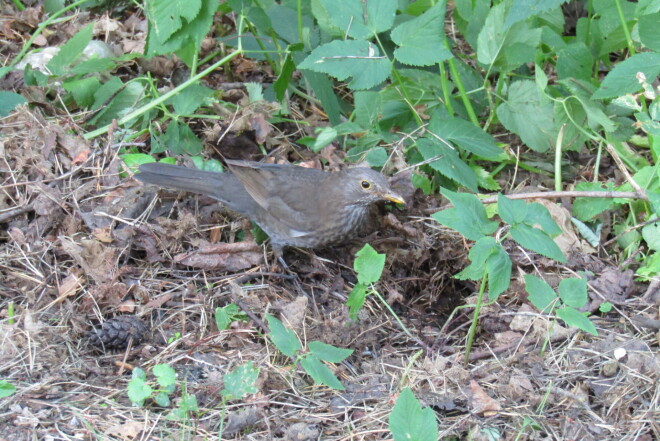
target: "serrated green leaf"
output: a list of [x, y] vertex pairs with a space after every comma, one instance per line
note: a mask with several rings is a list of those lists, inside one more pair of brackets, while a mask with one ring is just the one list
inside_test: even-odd
[[551, 103], [543, 104], [535, 82], [527, 80], [513, 82], [510, 86], [507, 100], [498, 106], [496, 112], [499, 119], [507, 129], [519, 135], [524, 143], [537, 152], [544, 152], [554, 145], [557, 133], [557, 129], [554, 120], [554, 109]]
[[348, 357], [353, 353], [352, 349], [339, 348], [319, 341], [312, 341], [307, 345], [311, 353], [321, 360], [334, 363], [339, 363]]
[[163, 43], [169, 39], [173, 34], [182, 28], [185, 22], [191, 22], [200, 12], [202, 5], [201, 0], [180, 0], [176, 1], [162, 0], [146, 0], [145, 9], [151, 25], [150, 32], [153, 32], [159, 42]]
[[85, 48], [92, 38], [93, 27], [94, 23], [90, 23], [79, 31], [61, 47], [58, 53], [47, 64], [48, 69], [56, 76], [60, 76], [66, 73], [67, 69], [83, 52]]
[[563, 320], [567, 325], [578, 328], [595, 336], [599, 335], [593, 323], [586, 317], [581, 313], [575, 309], [567, 306], [556, 310], [557, 316]]
[[[291, 79], [293, 73], [296, 67], [291, 54], [287, 53], [286, 57], [279, 74], [276, 80], [273, 85], [273, 88], [275, 92], [277, 101], [282, 101], [284, 98]], [[292, 46], [290, 46], [286, 49], [292, 50]]]
[[154, 366], [152, 371], [157, 380], [158, 384], [163, 387], [167, 387], [176, 383], [176, 373], [174, 369], [170, 366], [166, 364], [159, 364]]
[[423, 408], [410, 389], [406, 388], [401, 392], [389, 417], [389, 428], [393, 436], [395, 441], [435, 441], [439, 440], [438, 424], [432, 409], [428, 407]]
[[130, 400], [133, 404], [138, 406], [142, 406], [145, 400], [150, 397], [153, 393], [153, 389], [145, 382], [143, 378], [133, 376], [133, 377], [129, 382], [127, 388], [127, 394]]
[[168, 104], [172, 104], [176, 113], [179, 115], [187, 115], [191, 114], [201, 106], [205, 100], [213, 95], [213, 90], [200, 84], [192, 84], [166, 102]]
[[561, 250], [552, 239], [551, 237], [541, 230], [537, 229], [525, 224], [518, 224], [511, 227], [510, 232], [511, 237], [522, 246], [559, 262], [566, 262], [566, 259]]
[[558, 51], [557, 56], [557, 63], [556, 67], [558, 76], [560, 80], [571, 78], [576, 78], [586, 81], [590, 80], [593, 70], [593, 56], [589, 48], [583, 42], [576, 42]]
[[308, 354], [301, 359], [300, 363], [304, 369], [312, 378], [316, 383], [323, 384], [335, 390], [346, 390], [342, 384], [328, 367], [312, 354]]
[[455, 142], [461, 149], [466, 150], [483, 158], [495, 160], [501, 159], [504, 152], [501, 148], [497, 146], [492, 136], [483, 131], [482, 129], [465, 120], [459, 118], [443, 116], [440, 112], [435, 112], [432, 117], [429, 123], [428, 130], [438, 136], [439, 138]]
[[[147, 44], [145, 52], [148, 57], [176, 52], [188, 46], [193, 49], [188, 50], [189, 55], [195, 52], [210, 29], [213, 22], [214, 14], [218, 8], [218, 0], [195, 0], [190, 8], [188, 2], [182, 1], [176, 2], [178, 6], [168, 6], [173, 3], [166, 0], [151, 0], [163, 5], [157, 18], [149, 14], [149, 7], [147, 10], [149, 18], [149, 31], [147, 37]], [[171, 19], [165, 16], [166, 10], [171, 7], [175, 7], [175, 16]], [[181, 8], [187, 9], [186, 15], [179, 14]], [[191, 60], [188, 56], [182, 59], [189, 65]], [[178, 20], [174, 17], [183, 17], [186, 21]], [[196, 7], [201, 1], [201, 10]], [[161, 21], [161, 12], [164, 17]]]
[[477, 177], [469, 166], [461, 159], [456, 150], [452, 148], [432, 137], [427, 138], [421, 138], [417, 140], [417, 149], [421, 154], [425, 161], [431, 161], [428, 165], [441, 174], [453, 180], [474, 192], [478, 192], [477, 181]]
[[587, 283], [586, 279], [580, 278], [564, 278], [560, 283], [558, 288], [559, 296], [565, 305], [580, 309], [586, 305], [588, 299], [587, 290]]
[[[62, 84], [62, 87], [73, 95], [75, 102], [81, 107], [90, 107], [94, 101], [94, 95], [101, 85], [99, 79], [95, 77], [89, 77], [85, 78], [79, 78], [67, 81]], [[2, 99], [0, 96], [0, 103]]]
[[418, 17], [402, 23], [392, 30], [391, 39], [399, 46], [394, 51], [395, 58], [402, 63], [414, 66], [428, 66], [452, 58], [452, 53], [444, 45], [444, 21], [446, 1], [440, 1]]
[[[113, 119], [120, 119], [135, 109], [144, 95], [144, 85], [138, 82], [129, 82], [124, 85], [122, 90], [120, 90], [102, 110], [93, 118], [89, 122], [95, 125], [102, 126], [111, 123]], [[95, 107], [99, 99], [98, 94], [95, 94]], [[132, 123], [137, 122], [134, 119]]]
[[[326, 26], [331, 26], [338, 35], [347, 35], [355, 39], [368, 39], [377, 33], [386, 31], [390, 29], [394, 21], [397, 4], [395, 0], [385, 0], [374, 2], [368, 2], [364, 3], [359, 0], [320, 0], [326, 20]], [[318, 19], [319, 10], [315, 10]]]
[[494, 233], [497, 229], [498, 223], [488, 219], [485, 208], [476, 196], [466, 193], [457, 193], [446, 189], [442, 189], [442, 194], [452, 202], [454, 208], [447, 209], [432, 215], [435, 220], [444, 225], [457, 231], [467, 238], [475, 241], [487, 235]]
[[[620, 205], [615, 199], [609, 198], [584, 198], [580, 197], [575, 200], [573, 207], [573, 212], [576, 217], [584, 222], [592, 219], [603, 212], [607, 210], [613, 209]], [[581, 182], [576, 185], [576, 190], [581, 191], [614, 191], [614, 184], [611, 182], [604, 183], [605, 187], [603, 189], [603, 183], [597, 182]]]
[[383, 270], [386, 258], [386, 254], [380, 254], [368, 244], [365, 244], [362, 249], [356, 253], [356, 258], [354, 262], [354, 269], [357, 273], [359, 284], [368, 285], [372, 283], [376, 283], [380, 278]]
[[260, 371], [258, 367], [254, 367], [253, 362], [249, 362], [237, 367], [231, 372], [224, 375], [223, 378], [224, 388], [221, 393], [225, 399], [230, 400], [240, 399], [247, 395], [257, 393], [258, 389], [255, 385], [257, 379]]
[[614, 67], [607, 75], [602, 82], [599, 88], [592, 97], [594, 99], [601, 99], [617, 97], [630, 93], [638, 92], [642, 87], [637, 77], [638, 73], [642, 73], [649, 82], [658, 77], [660, 73], [660, 53], [650, 52], [645, 52], [636, 54], [621, 62]]
[[336, 40], [317, 47], [311, 53], [303, 62], [298, 65], [298, 69], [305, 69], [317, 72], [325, 73], [341, 81], [352, 78], [348, 85], [352, 89], [357, 90], [368, 89], [385, 81], [390, 74], [391, 64], [387, 57], [381, 56], [378, 48], [367, 41], [361, 40]]
[[518, 22], [534, 16], [540, 15], [555, 8], [559, 8], [567, 0], [513, 0], [511, 7], [509, 8], [505, 23], [505, 26], [508, 27]]
[[486, 261], [486, 266], [488, 274], [488, 285], [489, 301], [493, 301], [510, 286], [512, 266], [511, 260], [508, 254], [503, 248], [501, 244], [497, 243], [492, 248], [489, 256]]
[[557, 301], [558, 297], [552, 288], [543, 280], [531, 274], [524, 274], [525, 288], [528, 294], [528, 298], [533, 305], [542, 313], [549, 313], [552, 309]]
[[284, 326], [281, 321], [270, 315], [266, 315], [266, 320], [268, 323], [270, 330], [269, 336], [274, 345], [285, 355], [290, 357], [294, 357], [297, 351], [301, 350], [302, 347], [298, 339], [293, 331], [285, 327]]

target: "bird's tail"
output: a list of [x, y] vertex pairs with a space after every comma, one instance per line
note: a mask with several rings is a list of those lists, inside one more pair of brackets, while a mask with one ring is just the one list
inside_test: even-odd
[[163, 187], [191, 192], [210, 196], [221, 200], [225, 199], [218, 196], [225, 191], [227, 186], [232, 187], [232, 181], [236, 181], [235, 177], [229, 174], [197, 170], [185, 167], [162, 163], [147, 163], [141, 165], [139, 168], [140, 173], [135, 175], [135, 178], [145, 183], [157, 185]]

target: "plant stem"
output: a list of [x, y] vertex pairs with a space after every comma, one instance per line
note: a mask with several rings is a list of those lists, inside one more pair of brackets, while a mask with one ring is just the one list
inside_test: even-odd
[[472, 322], [468, 332], [465, 357], [464, 361], [466, 365], [469, 363], [469, 357], [476, 333], [476, 329], [480, 312], [483, 302], [483, 298], [487, 282], [487, 272], [484, 272], [482, 278], [478, 295], [477, 300], [473, 314]]

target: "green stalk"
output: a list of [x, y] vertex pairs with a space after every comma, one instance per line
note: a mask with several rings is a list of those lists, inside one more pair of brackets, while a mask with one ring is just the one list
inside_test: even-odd
[[624, 14], [622, 9], [620, 0], [615, 0], [615, 3], [620, 21], [626, 38], [627, 44], [630, 54], [630, 55], [634, 55], [635, 51], [631, 37], [625, 18]]
[[472, 322], [468, 332], [467, 338], [465, 358], [464, 361], [466, 365], [469, 363], [469, 357], [476, 333], [476, 329], [481, 308], [483, 303], [483, 299], [487, 282], [487, 272], [485, 271], [482, 278], [478, 295], [477, 300], [473, 314]]
[[[209, 74], [222, 65], [243, 53], [240, 49], [224, 57], [220, 60], [165, 94], [151, 101], [147, 104], [130, 113], [117, 121], [117, 125], [121, 126], [134, 119], [146, 113], [157, 106], [166, 101], [170, 98]], [[83, 139], [92, 139], [103, 134], [107, 133], [111, 126], [111, 123], [96, 130], [83, 135]]]
[[562, 177], [561, 170], [562, 172], [561, 162], [563, 142], [564, 132], [566, 125], [567, 124], [563, 124], [558, 134], [556, 143], [555, 147], [554, 178], [554, 183], [555, 191], [562, 191]]

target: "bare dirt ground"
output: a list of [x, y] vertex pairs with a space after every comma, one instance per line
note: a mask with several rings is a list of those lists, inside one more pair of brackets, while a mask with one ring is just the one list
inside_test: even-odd
[[[406, 386], [436, 413], [443, 439], [505, 439], [660, 440], [660, 367], [657, 287], [634, 282], [630, 269], [602, 250], [588, 249], [568, 225], [572, 254], [568, 265], [560, 265], [510, 246], [514, 267], [512, 287], [495, 303], [482, 308], [479, 332], [468, 365], [463, 359], [476, 286], [451, 277], [467, 265], [468, 243], [427, 216], [446, 204], [439, 197], [425, 196], [401, 179], [399, 187], [411, 201], [405, 209], [378, 207], [371, 233], [346, 246], [316, 251], [290, 250], [285, 257], [297, 279], [292, 279], [277, 266], [268, 248], [253, 241], [250, 224], [210, 199], [143, 186], [124, 170], [113, 135], [90, 142], [79, 137], [86, 130], [44, 95], [44, 106], [23, 107], [0, 122], [0, 378], [17, 387], [15, 394], [0, 400], [0, 440], [216, 440], [223, 420], [223, 439], [266, 440], [389, 440], [388, 417], [399, 391]], [[596, 337], [564, 327], [529, 306], [520, 275], [536, 268], [555, 284], [578, 271], [592, 271], [589, 308], [600, 336]], [[301, 368], [275, 350], [259, 323], [267, 313], [282, 319], [305, 342], [316, 340], [355, 351], [334, 371], [347, 390], [338, 392], [315, 384]], [[367, 241], [388, 257], [384, 273], [377, 287], [411, 333], [407, 335], [381, 303], [371, 296], [356, 322], [349, 320], [346, 298], [356, 280], [353, 265], [354, 254]], [[132, 406], [126, 391], [134, 367], [148, 371], [159, 363], [174, 367], [179, 377], [172, 407]], [[133, 316], [146, 325], [146, 332], [121, 349], [95, 347], [89, 335], [102, 324], [121, 316]], [[222, 406], [223, 375], [250, 360], [260, 371], [256, 393]], [[214, 310], [234, 302], [257, 318], [235, 321], [228, 330], [217, 331]], [[304, 160], [316, 166], [320, 156], [296, 149], [289, 143], [273, 154], [274, 160]], [[196, 397], [200, 409], [174, 421], [169, 416], [184, 392]], [[257, 152], [233, 145], [219, 147], [228, 158], [255, 159]], [[341, 149], [329, 148], [320, 155], [337, 168], [344, 160]], [[269, 142], [286, 140], [288, 126], [282, 126]], [[615, 305], [610, 313], [597, 312], [605, 299]], [[518, 173], [516, 183], [533, 183], [535, 178]], [[206, 137], [219, 136], [213, 127], [204, 127]], [[562, 212], [558, 205], [548, 203], [551, 212]]]

